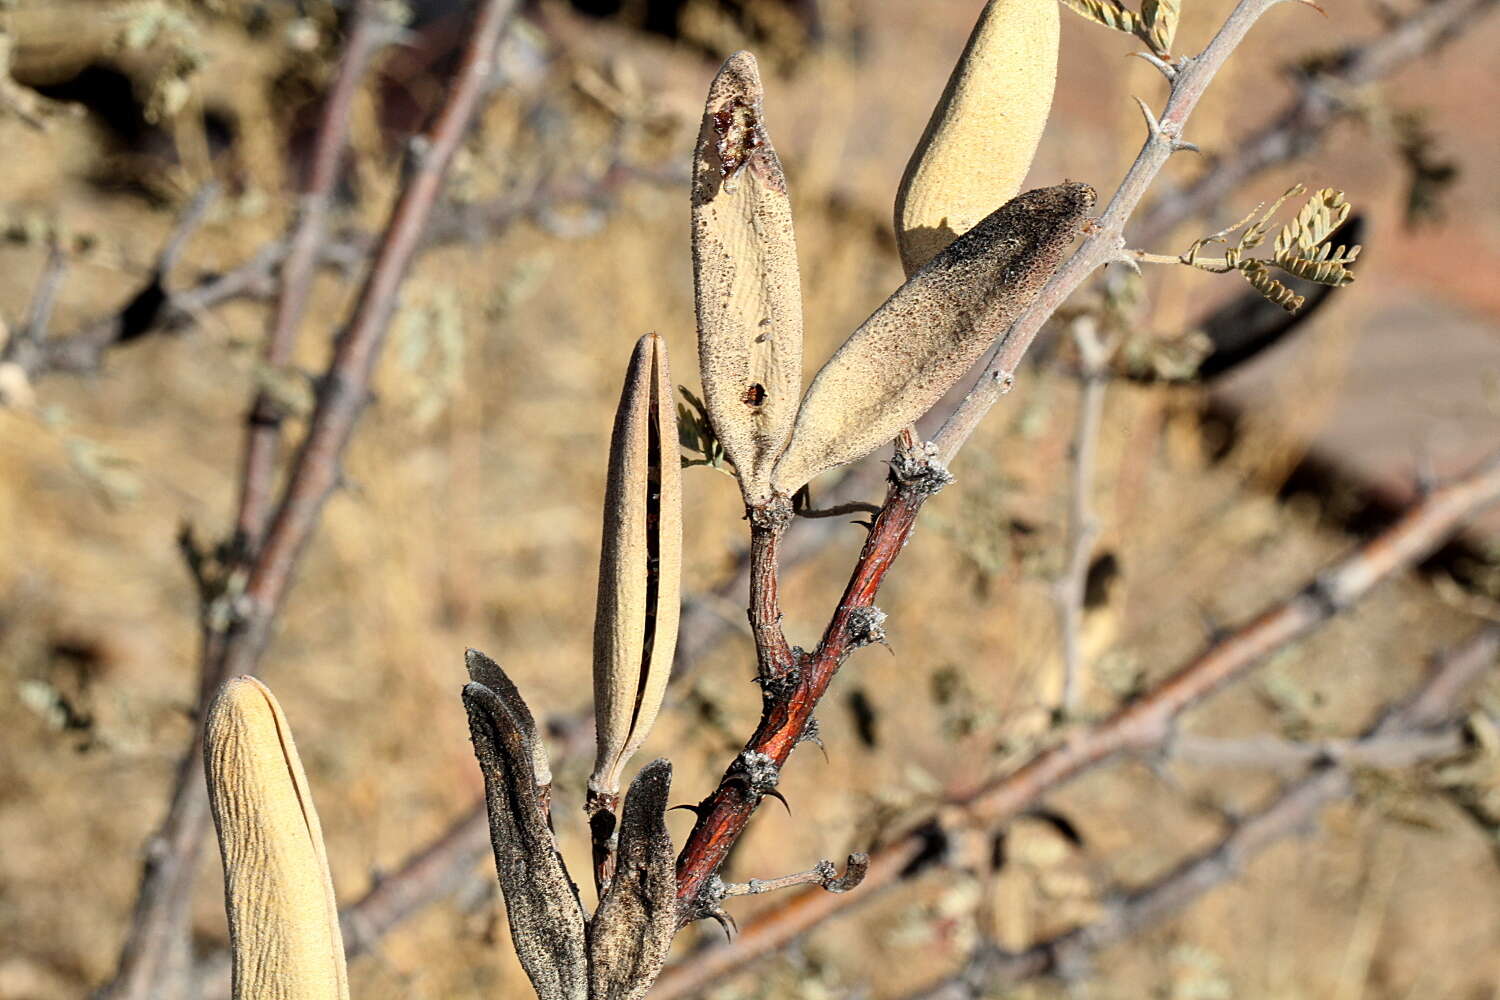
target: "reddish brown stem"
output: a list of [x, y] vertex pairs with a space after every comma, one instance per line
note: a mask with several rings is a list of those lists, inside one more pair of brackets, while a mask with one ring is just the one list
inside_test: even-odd
[[750, 600], [748, 616], [757, 652], [758, 677], [763, 684], [772, 679], [785, 676], [796, 667], [795, 658], [784, 634], [779, 599], [780, 546], [792, 517], [792, 504], [784, 498], [776, 498], [764, 507], [749, 510], [746, 515], [751, 525], [749, 561]]
[[[976, 826], [993, 829], [1004, 825], [1066, 782], [1124, 753], [1147, 753], [1168, 745], [1180, 714], [1264, 661], [1267, 655], [1304, 636], [1367, 595], [1376, 584], [1430, 555], [1472, 515], [1500, 500], [1500, 459], [1499, 455], [1413, 506], [1397, 523], [1318, 576], [1314, 582], [1194, 658], [1145, 695], [1094, 726], [1072, 732], [1065, 741], [1038, 755], [1019, 770], [993, 781], [916, 824], [871, 855], [871, 867], [859, 891], [838, 897], [810, 889], [755, 917], [733, 942], [699, 953], [684, 965], [669, 967], [658, 980], [651, 996], [664, 1000], [689, 995], [720, 976], [786, 944], [818, 924], [902, 880], [955, 830]], [[1422, 722], [1416, 713], [1432, 710], [1419, 698], [1401, 710], [1414, 726]]]
[[[854, 648], [879, 638], [878, 617], [872, 616], [874, 598], [885, 575], [908, 540], [923, 502], [946, 480], [946, 472], [923, 466], [904, 475], [894, 472], [885, 504], [875, 519], [846, 589], [816, 651], [792, 662], [789, 669], [762, 675], [763, 709], [759, 727], [726, 771], [715, 791], [698, 806], [698, 820], [678, 858], [678, 896], [685, 922], [716, 910], [718, 900], [705, 891], [796, 745], [812, 733], [813, 712], [841, 665]], [[775, 605], [775, 536], [752, 539], [752, 622], [766, 626], [779, 613]], [[758, 651], [761, 663], [773, 662], [778, 652], [761, 647]], [[893, 469], [905, 467], [900, 455]]]

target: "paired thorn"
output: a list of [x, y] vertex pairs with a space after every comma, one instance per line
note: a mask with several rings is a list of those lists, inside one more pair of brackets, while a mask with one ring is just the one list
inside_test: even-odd
[[1185, 151], [1202, 152], [1197, 145], [1182, 139], [1177, 134], [1170, 132], [1161, 123], [1147, 103], [1139, 97], [1134, 98], [1145, 119], [1149, 135], [1153, 142], [1161, 142], [1167, 144], [1171, 153]]
[[691, 812], [700, 819], [706, 810], [702, 803], [692, 804], [691, 802], [670, 807], [667, 811], [686, 810]]
[[773, 787], [760, 792], [763, 796], [773, 798], [781, 802], [789, 815], [791, 815], [791, 809], [788, 801], [783, 794]]
[[722, 908], [717, 906], [703, 915], [716, 921], [724, 932], [726, 936], [726, 941], [732, 942], [739, 930], [737, 924], [732, 915]]

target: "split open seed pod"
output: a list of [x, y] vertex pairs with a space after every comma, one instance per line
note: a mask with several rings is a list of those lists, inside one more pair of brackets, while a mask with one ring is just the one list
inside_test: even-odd
[[692, 236], [701, 374], [706, 408], [727, 457], [735, 466], [747, 505], [758, 505], [769, 499], [771, 470], [787, 444], [800, 396], [803, 323], [795, 238], [785, 177], [765, 127], [762, 108], [764, 92], [753, 55], [738, 51], [726, 61], [711, 85], [693, 161]]
[[1025, 193], [1008, 202], [947, 247], [903, 285], [855, 331], [818, 373], [801, 406], [790, 446], [776, 465], [773, 482], [777, 492], [790, 496], [819, 472], [865, 456], [929, 410], [1033, 300], [1058, 267], [1096, 199], [1092, 187], [1068, 183]]
[[941, 250], [1017, 193], [1028, 171], [1048, 117], [1054, 92], [1059, 41], [1059, 17], [1057, 0], [989, 0], [978, 21], [906, 169], [895, 203], [895, 227], [903, 265], [910, 277]]
[[252, 677], [240, 677], [225, 683], [207, 713], [204, 744], [206, 778], [223, 861], [235, 1000], [347, 1000], [348, 988], [338, 915], [318, 817], [288, 723], [271, 691]]
[[625, 765], [644, 741], [658, 713], [671, 668], [679, 621], [681, 556], [681, 491], [676, 419], [665, 340], [654, 333], [639, 339], [629, 366], [613, 429], [607, 478], [594, 650], [594, 687], [598, 753], [589, 783], [590, 792], [616, 802]]
[[672, 767], [665, 759], [658, 759], [641, 768], [626, 797], [619, 834], [618, 868], [594, 915], [589, 935], [590, 1000], [640, 1000], [645, 997], [663, 966], [678, 926], [674, 851], [665, 818], [669, 803]]

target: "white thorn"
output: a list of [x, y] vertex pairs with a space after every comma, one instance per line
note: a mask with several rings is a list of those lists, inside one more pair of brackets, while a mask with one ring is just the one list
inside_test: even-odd
[[1155, 115], [1145, 101], [1138, 97], [1134, 97], [1146, 121], [1150, 137], [1154, 141], [1159, 141], [1164, 139], [1161, 126]]
[[1160, 71], [1169, 82], [1175, 82], [1178, 74], [1178, 68], [1149, 52], [1143, 51], [1136, 51], [1128, 54], [1141, 58]]

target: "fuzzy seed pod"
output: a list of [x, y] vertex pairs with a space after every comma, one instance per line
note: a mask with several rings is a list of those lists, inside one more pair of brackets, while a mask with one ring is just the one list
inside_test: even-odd
[[1033, 190], [1011, 200], [949, 246], [911, 278], [850, 336], [814, 379], [799, 412], [791, 444], [775, 468], [774, 487], [789, 496], [821, 471], [864, 457], [927, 411], [978, 359], [990, 344], [1027, 308], [1058, 267], [1095, 200], [1093, 189], [1081, 183]]
[[1059, 41], [1059, 17], [1057, 0], [989, 0], [978, 21], [906, 169], [895, 203], [895, 227], [903, 265], [909, 277], [951, 242], [1016, 194], [1028, 171], [1048, 116], [1054, 92]]
[[347, 1000], [348, 988], [338, 915], [318, 817], [288, 723], [271, 691], [253, 677], [242, 677], [226, 682], [209, 709], [205, 727], [205, 772], [222, 855], [233, 966], [233, 997], [237, 1000]]
[[770, 498], [770, 471], [787, 444], [800, 396], [803, 323], [795, 238], [785, 177], [764, 125], [762, 107], [764, 92], [753, 55], [739, 51], [727, 60], [712, 83], [695, 152], [692, 197], [692, 235], [701, 374], [706, 408], [726, 455], [735, 466], [747, 505], [758, 505]]
[[591, 1000], [641, 1000], [652, 986], [664, 963], [678, 927], [674, 849], [665, 822], [672, 772], [671, 764], [659, 758], [641, 769], [627, 793], [619, 835], [618, 868], [594, 915], [589, 940]]
[[[478, 681], [470, 681], [462, 691], [475, 753], [484, 777], [493, 852], [515, 951], [540, 1000], [588, 1000], [588, 970], [585, 917], [575, 888], [554, 842], [535, 766], [535, 733], [529, 712], [514, 699]], [[502, 686], [515, 691], [507, 678]]]
[[654, 333], [639, 339], [630, 363], [613, 428], [607, 481], [594, 648], [594, 686], [598, 752], [588, 787], [598, 795], [617, 798], [624, 768], [653, 726], [665, 690], [676, 645], [680, 602], [681, 540], [681, 490], [676, 417], [665, 341]]

